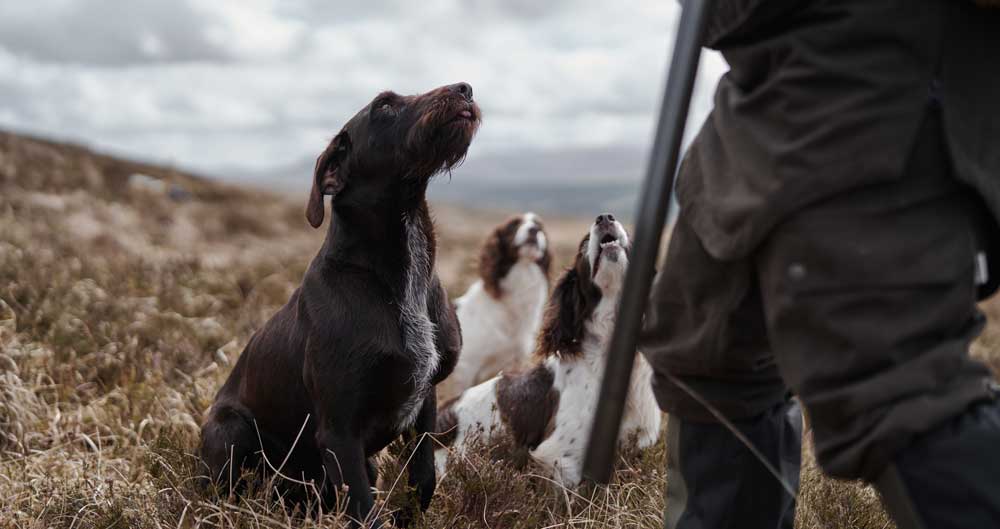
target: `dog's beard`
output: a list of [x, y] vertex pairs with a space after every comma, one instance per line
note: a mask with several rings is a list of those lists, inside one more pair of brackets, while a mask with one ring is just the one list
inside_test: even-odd
[[427, 180], [438, 173], [451, 170], [461, 165], [472, 142], [472, 136], [475, 132], [475, 127], [462, 124], [449, 124], [441, 128], [421, 146], [411, 146], [411, 151], [415, 154], [410, 158], [415, 161], [409, 165], [408, 178], [416, 180]]
[[[449, 172], [464, 161], [468, 149], [481, 121], [480, 111], [476, 105], [469, 106], [465, 103], [458, 103], [450, 99], [435, 102], [416, 122], [408, 135], [407, 142], [407, 149], [413, 162], [407, 178], [425, 180], [442, 171]], [[463, 110], [469, 110], [472, 114], [472, 118], [465, 118], [460, 115]]]

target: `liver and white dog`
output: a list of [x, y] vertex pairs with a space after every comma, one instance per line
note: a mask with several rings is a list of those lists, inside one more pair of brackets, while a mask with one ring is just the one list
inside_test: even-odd
[[463, 351], [453, 373], [438, 388], [439, 397], [443, 399], [451, 398], [467, 388], [494, 376], [502, 370], [528, 364], [534, 349], [534, 342], [541, 323], [542, 311], [548, 296], [551, 256], [545, 231], [538, 216], [529, 212], [509, 219], [495, 228], [483, 245], [479, 260], [479, 279], [455, 302], [456, 310], [463, 332]]
[[[499, 441], [503, 435], [514, 445], [516, 461], [528, 455], [546, 467], [566, 486], [575, 486], [580, 482], [585, 447], [590, 430], [606, 357], [606, 350], [614, 324], [616, 307], [629, 258], [629, 237], [622, 226], [610, 213], [598, 217], [580, 244], [575, 263], [560, 279], [547, 306], [543, 326], [539, 334], [536, 364], [526, 372], [501, 375], [469, 389], [442, 409], [438, 422], [439, 439], [451, 449], [438, 448], [436, 454], [439, 472], [445, 469], [448, 457], [459, 455], [477, 438], [487, 443]], [[640, 448], [648, 447], [659, 438], [661, 416], [650, 387], [651, 369], [642, 356], [638, 356], [621, 431], [621, 441], [634, 437]]]
[[[368, 516], [374, 502], [371, 488], [377, 476], [369, 458], [400, 436], [409, 440], [436, 427], [436, 385], [452, 371], [461, 347], [459, 324], [434, 269], [436, 244], [425, 195], [430, 177], [461, 162], [481, 119], [469, 84], [459, 83], [411, 97], [384, 91], [345, 125], [317, 160], [306, 215], [313, 228], [321, 226], [324, 216], [323, 195], [331, 195], [332, 213], [325, 241], [290, 300], [252, 337], [217, 396], [202, 430], [201, 454], [213, 478], [222, 483], [260, 466], [262, 453], [284, 475], [315, 482], [329, 508], [342, 484], [348, 487], [348, 514], [358, 521]], [[421, 442], [409, 462], [409, 483], [416, 488], [421, 508], [427, 509], [435, 488], [434, 454], [430, 442]]]

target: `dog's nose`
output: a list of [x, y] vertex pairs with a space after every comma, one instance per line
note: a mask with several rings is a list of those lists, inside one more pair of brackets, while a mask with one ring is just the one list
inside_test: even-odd
[[539, 228], [535, 227], [530, 227], [528, 233], [530, 237], [535, 237], [540, 232]]
[[600, 215], [596, 218], [596, 224], [601, 225], [613, 223], [615, 219], [613, 215], [609, 213], [604, 214]]
[[460, 82], [449, 86], [448, 89], [457, 94], [461, 96], [468, 101], [472, 102], [473, 96], [473, 92], [472, 88], [469, 84], [464, 82]]

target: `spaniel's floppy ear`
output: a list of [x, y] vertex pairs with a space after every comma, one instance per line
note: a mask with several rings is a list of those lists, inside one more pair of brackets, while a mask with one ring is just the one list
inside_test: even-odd
[[543, 255], [538, 262], [538, 264], [542, 270], [545, 276], [546, 281], [549, 282], [551, 274], [551, 262], [552, 256], [547, 243], [546, 247]]
[[583, 336], [586, 307], [586, 302], [577, 270], [573, 267], [565, 273], [556, 286], [546, 308], [542, 327], [539, 335], [537, 352], [540, 356], [563, 355], [571, 356], [579, 354], [581, 350], [580, 340]]
[[313, 183], [306, 210], [306, 217], [312, 227], [319, 228], [324, 218], [324, 209], [323, 196], [328, 195], [335, 197], [343, 188], [346, 184], [346, 175], [342, 163], [351, 149], [351, 141], [346, 131], [342, 131], [334, 138], [323, 152], [317, 159], [314, 171]]
[[480, 277], [482, 278], [484, 288], [489, 295], [497, 299], [501, 298], [500, 276], [502, 263], [505, 258], [505, 247], [503, 239], [502, 228], [498, 226], [490, 235], [486, 241], [481, 251], [478, 264]]

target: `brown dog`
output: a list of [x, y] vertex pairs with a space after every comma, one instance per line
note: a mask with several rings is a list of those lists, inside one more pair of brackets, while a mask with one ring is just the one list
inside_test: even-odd
[[[215, 480], [222, 482], [240, 476], [240, 469], [259, 468], [262, 454], [285, 475], [315, 483], [330, 506], [342, 484], [348, 486], [348, 514], [359, 521], [368, 516], [374, 502], [370, 488], [377, 476], [369, 458], [402, 435], [406, 440], [435, 429], [436, 413], [435, 385], [452, 371], [461, 348], [459, 323], [435, 272], [435, 237], [424, 194], [431, 176], [461, 162], [481, 120], [469, 84], [459, 83], [411, 97], [383, 92], [345, 125], [317, 160], [306, 216], [317, 229], [324, 219], [323, 194], [332, 196], [332, 217], [324, 244], [289, 301], [253, 336], [218, 394], [202, 430], [201, 454]], [[427, 509], [436, 486], [432, 445], [424, 440], [408, 462], [409, 482], [417, 491], [421, 508]]]

